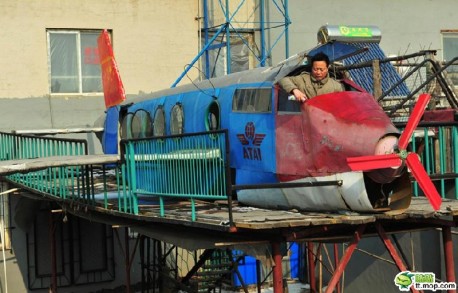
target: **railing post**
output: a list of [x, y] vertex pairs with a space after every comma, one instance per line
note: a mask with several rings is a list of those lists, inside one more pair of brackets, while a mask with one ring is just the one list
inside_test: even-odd
[[273, 273], [273, 292], [276, 293], [282, 293], [283, 291], [283, 283], [282, 262], [282, 257], [280, 247], [280, 241], [276, 241], [271, 243], [274, 262]]
[[235, 229], [232, 212], [232, 180], [231, 176], [230, 159], [230, 147], [228, 134], [228, 130], [226, 129], [224, 130], [225, 148], [225, 158], [224, 162], [225, 166], [226, 188], [226, 192], [227, 196], [228, 204], [229, 221], [230, 229]]
[[137, 195], [136, 196], [137, 189], [135, 161], [135, 153], [134, 146], [131, 142], [128, 145], [128, 156], [129, 158], [127, 163], [128, 165], [128, 175], [130, 178], [129, 186], [131, 186], [130, 188], [129, 203], [129, 209], [131, 213], [138, 214]]

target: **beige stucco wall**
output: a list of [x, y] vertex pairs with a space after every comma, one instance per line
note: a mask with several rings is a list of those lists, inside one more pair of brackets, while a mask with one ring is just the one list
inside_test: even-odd
[[[47, 38], [46, 28], [92, 29], [112, 29], [115, 54], [127, 94], [135, 94], [140, 91], [147, 92], [170, 86], [182, 72], [185, 65], [193, 59], [198, 51], [198, 20], [198, 1], [142, 0], [121, 1], [105, 0], [89, 1], [55, 0], [1, 0], [0, 5], [0, 24], [2, 28], [0, 35], [1, 42], [0, 51], [0, 98], [17, 98], [40, 97], [49, 95]], [[190, 72], [191, 76], [195, 77], [196, 73]]]

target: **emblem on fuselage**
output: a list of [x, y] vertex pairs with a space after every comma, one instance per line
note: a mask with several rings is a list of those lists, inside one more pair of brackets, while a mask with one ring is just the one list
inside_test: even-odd
[[257, 134], [255, 131], [255, 126], [253, 122], [248, 122], [245, 127], [245, 134], [237, 134], [237, 138], [238, 138], [242, 145], [243, 153], [243, 158], [251, 160], [262, 160], [261, 150], [260, 147], [264, 138], [265, 138], [265, 134]]

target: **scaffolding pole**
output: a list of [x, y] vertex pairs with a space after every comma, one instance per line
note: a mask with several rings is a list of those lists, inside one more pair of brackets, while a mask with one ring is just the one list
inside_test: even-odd
[[[213, 4], [213, 1], [207, 0], [197, 0], [202, 2], [202, 11], [203, 17], [196, 18], [202, 22], [202, 27], [199, 42], [204, 44], [202, 48], [196, 56], [190, 63], [186, 65], [184, 70], [177, 79], [171, 86], [172, 88], [177, 86], [195, 64], [202, 58], [201, 72], [203, 72], [205, 80], [212, 77], [212, 67], [216, 66], [217, 60], [213, 60], [214, 64], [209, 64], [212, 62], [210, 56], [212, 50], [220, 50], [224, 48], [226, 51], [225, 69], [227, 74], [233, 73], [231, 53], [231, 37], [237, 37], [250, 47], [246, 42], [242, 33], [248, 31], [252, 33], [259, 32], [259, 39], [260, 47], [258, 55], [251, 47], [250, 51], [254, 56], [257, 61], [257, 66], [267, 66], [266, 60], [269, 58], [273, 48], [278, 44], [279, 40], [283, 38], [285, 42], [285, 53], [286, 59], [289, 58], [289, 39], [288, 28], [291, 23], [288, 12], [288, 0], [282, 1], [280, 6], [277, 0], [263, 1], [265, 0], [255, 0], [253, 15], [260, 21], [249, 22], [248, 19], [244, 22], [235, 21], [235, 18], [241, 14], [240, 9], [248, 0], [241, 0], [233, 12], [230, 8], [230, 1], [228, 0], [223, 4], [221, 0], [213, 0], [219, 2], [219, 6], [225, 22], [214, 26], [214, 21], [215, 11], [210, 13], [209, 6]], [[277, 23], [268, 21], [270, 11], [276, 11], [273, 9], [265, 9], [270, 2], [281, 15], [282, 21]], [[267, 34], [268, 30], [279, 27], [283, 27], [282, 31], [271, 43], [272, 45], [268, 46], [267, 39], [273, 39], [273, 33]], [[240, 24], [238, 27], [234, 23]], [[218, 43], [217, 38], [220, 37]]]

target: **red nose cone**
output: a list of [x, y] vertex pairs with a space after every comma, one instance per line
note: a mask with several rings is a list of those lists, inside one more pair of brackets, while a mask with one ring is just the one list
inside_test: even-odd
[[371, 155], [375, 154], [376, 150], [380, 152], [384, 149], [390, 149], [389, 141], [381, 145], [377, 145], [380, 139], [390, 133], [397, 133], [398, 131], [393, 125], [382, 109], [377, 103], [372, 96], [366, 93], [354, 92], [343, 92], [324, 95], [309, 100], [304, 106], [303, 116], [304, 128], [308, 127], [309, 142], [312, 142], [312, 156], [314, 159], [313, 165], [319, 170], [326, 172], [342, 172], [350, 170], [346, 161], [347, 157], [367, 155]]

